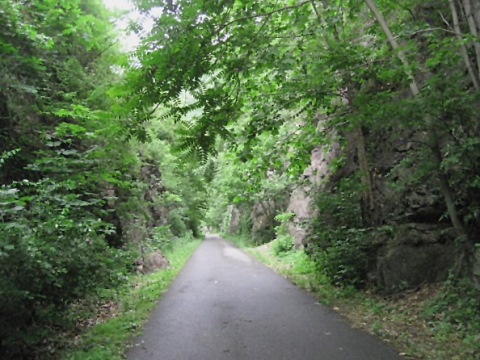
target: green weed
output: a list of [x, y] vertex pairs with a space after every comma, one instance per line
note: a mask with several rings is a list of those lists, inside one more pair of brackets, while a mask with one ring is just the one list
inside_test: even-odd
[[271, 250], [273, 254], [277, 256], [284, 255], [288, 254], [290, 252], [294, 249], [293, 238], [292, 236], [288, 235], [280, 235], [282, 236], [277, 236], [277, 237], [272, 243]]

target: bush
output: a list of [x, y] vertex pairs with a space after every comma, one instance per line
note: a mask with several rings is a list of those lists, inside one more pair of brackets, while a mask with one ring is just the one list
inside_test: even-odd
[[95, 292], [100, 288], [112, 286], [125, 279], [126, 265], [130, 260], [130, 254], [108, 246], [105, 237], [112, 229], [110, 225], [102, 221], [94, 214], [87, 210], [93, 203], [97, 204], [98, 199], [77, 195], [67, 190], [72, 188], [72, 184], [45, 179], [30, 186], [29, 195], [21, 197], [18, 189], [11, 187], [3, 187], [0, 192], [1, 203], [0, 216], [0, 305], [0, 337], [2, 341], [2, 358], [19, 358], [46, 340], [53, 329], [68, 326], [70, 319], [67, 310], [70, 304]]
[[365, 282], [368, 260], [367, 256], [370, 230], [363, 228], [360, 204], [361, 183], [355, 176], [344, 178], [329, 192], [323, 192], [318, 195], [316, 201], [318, 216], [312, 220], [306, 252], [310, 255], [317, 265], [318, 271], [327, 276], [335, 285], [344, 286], [359, 286]]
[[237, 233], [243, 235], [248, 236], [250, 237], [252, 230], [253, 223], [250, 215], [249, 208], [243, 207], [245, 208], [240, 208], [241, 213], [239, 227]]
[[170, 225], [164, 225], [156, 227], [152, 230], [152, 234], [151, 243], [152, 251], [158, 249], [164, 252], [172, 249], [173, 245], [173, 239], [174, 237], [170, 229]]
[[291, 212], [286, 213], [281, 213], [275, 216], [275, 220], [281, 223], [276, 227], [275, 226], [276, 239], [273, 241], [271, 250], [273, 254], [277, 256], [279, 255], [288, 253], [294, 249], [294, 240], [292, 236], [288, 233], [288, 229], [287, 225], [289, 220], [293, 218], [295, 214]]
[[187, 232], [187, 227], [185, 222], [185, 218], [186, 217], [182, 216], [181, 209], [177, 209], [170, 211], [168, 216], [168, 220], [170, 227], [171, 232], [174, 236], [179, 237], [183, 237]]
[[251, 234], [252, 240], [254, 244], [259, 245], [267, 243], [275, 239], [275, 228], [272, 226], [267, 226], [254, 230], [252, 230]]
[[278, 237], [272, 242], [272, 245], [271, 250], [273, 254], [277, 256], [288, 253], [294, 249], [293, 237], [289, 235], [282, 235]]
[[134, 257], [130, 252], [109, 245], [106, 239], [117, 230], [113, 225], [103, 220], [109, 218], [111, 212], [101, 191], [107, 185], [118, 181], [98, 160], [91, 157], [91, 153], [77, 150], [74, 145], [76, 138], [66, 135], [61, 138], [57, 135], [46, 134], [46, 148], [36, 153], [36, 160], [25, 168], [26, 177], [37, 180], [22, 180], [0, 187], [0, 324], [0, 355], [1, 359], [34, 357], [45, 358], [52, 340], [50, 335], [68, 328], [73, 322], [69, 310], [71, 304], [94, 295], [102, 289], [114, 286], [126, 279], [128, 265], [133, 261]]
[[359, 230], [351, 229], [345, 232], [337, 231], [334, 232], [336, 239], [331, 239], [328, 245], [322, 248], [315, 244], [310, 244], [308, 248], [308, 252], [316, 264], [318, 271], [328, 277], [334, 285], [345, 286], [358, 286], [364, 283], [368, 264], [368, 260], [366, 248], [366, 243], [367, 239], [364, 235], [365, 233]]

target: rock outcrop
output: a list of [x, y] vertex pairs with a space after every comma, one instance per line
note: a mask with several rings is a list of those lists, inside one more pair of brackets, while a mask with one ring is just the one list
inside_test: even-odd
[[[159, 200], [163, 193], [166, 191], [159, 167], [152, 161], [144, 159], [138, 175], [141, 182], [146, 185], [142, 190], [141, 196], [144, 201], [138, 203], [138, 207], [134, 212], [128, 211], [121, 211], [120, 220], [124, 237], [128, 242], [138, 244], [141, 253], [141, 243], [150, 236], [151, 230], [155, 227], [168, 224], [169, 209], [162, 204]], [[113, 193], [114, 196], [120, 196], [122, 195]]]
[[434, 224], [408, 223], [396, 226], [391, 236], [387, 236], [373, 247], [371, 251], [372, 259], [371, 268], [368, 273], [368, 279], [370, 283], [375, 285], [387, 292], [392, 292], [408, 288], [412, 288], [428, 283], [433, 283], [445, 280], [455, 262], [456, 256], [455, 246], [452, 240], [454, 236], [452, 229]]
[[[441, 221], [442, 217], [445, 212], [445, 206], [435, 184], [434, 178], [400, 187], [391, 187], [392, 177], [400, 184], [406, 184], [416, 169], [407, 167], [397, 171], [396, 167], [411, 149], [413, 145], [401, 140], [402, 134], [394, 136], [387, 130], [382, 129], [375, 133], [370, 133], [366, 138], [371, 144], [371, 174], [374, 194], [382, 213], [382, 224], [393, 228], [393, 236], [387, 235], [372, 239], [372, 243], [368, 245], [369, 269], [365, 272], [368, 282], [389, 292], [418, 286], [424, 283], [438, 282], [446, 279], [456, 260], [456, 248], [454, 244], [454, 234], [449, 223]], [[311, 163], [303, 175], [304, 184], [293, 191], [286, 211], [296, 213], [288, 228], [290, 233], [294, 238], [296, 247], [304, 246], [309, 229], [307, 225], [311, 217], [322, 216], [315, 208], [313, 201], [316, 192], [330, 190], [340, 178], [352, 174], [358, 167], [354, 148], [343, 148], [334, 143], [329, 149], [316, 148], [312, 152]], [[349, 162], [333, 172], [331, 164], [337, 157], [346, 154]], [[480, 255], [478, 255], [476, 268], [478, 285], [480, 288]], [[406, 139], [412, 134], [404, 134]]]
[[228, 227], [227, 229], [228, 233], [234, 234], [238, 232], [239, 230], [241, 218], [241, 211], [234, 205], [229, 205], [227, 209], [227, 210], [229, 214], [229, 220]]
[[276, 208], [278, 205], [273, 201], [260, 202], [254, 205], [251, 214], [251, 219], [252, 225], [251, 234], [254, 241], [257, 244], [269, 242], [275, 238], [275, 222]]
[[343, 151], [338, 143], [334, 142], [332, 145], [313, 148], [311, 155], [311, 163], [305, 170], [302, 176], [302, 185], [296, 188], [291, 194], [286, 211], [296, 214], [289, 223], [288, 226], [289, 233], [293, 236], [295, 247], [298, 248], [303, 246], [308, 232], [307, 227], [309, 219], [316, 215], [316, 211], [313, 205], [314, 197], [315, 193], [322, 190], [327, 187], [335, 173], [332, 169], [331, 162], [341, 155]]

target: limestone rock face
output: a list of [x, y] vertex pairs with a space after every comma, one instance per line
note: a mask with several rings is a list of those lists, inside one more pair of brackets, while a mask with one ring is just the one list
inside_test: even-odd
[[421, 285], [427, 283], [433, 283], [445, 280], [455, 261], [455, 247], [453, 242], [454, 234], [448, 229], [443, 229], [437, 225], [417, 223], [408, 223], [398, 227], [393, 238], [387, 240], [378, 247], [374, 259], [374, 267], [368, 275], [369, 281], [375, 284], [387, 292], [392, 292]]
[[[380, 224], [393, 228], [393, 235], [380, 236], [367, 245], [368, 268], [365, 272], [368, 282], [376, 285], [388, 292], [419, 286], [421, 284], [441, 281], [446, 279], [455, 262], [456, 250], [454, 243], [455, 236], [448, 221], [442, 220], [446, 210], [443, 198], [439, 192], [437, 181], [434, 176], [418, 181], [410, 181], [415, 175], [417, 169], [413, 166], [397, 166], [420, 141], [422, 134], [416, 135], [417, 142], [408, 141], [413, 135], [408, 131], [394, 133], [392, 129], [384, 128], [365, 133], [365, 140], [369, 145], [369, 165], [373, 195], [380, 212]], [[305, 244], [308, 233], [307, 224], [311, 218], [326, 215], [317, 213], [314, 204], [315, 194], [333, 188], [340, 179], [351, 174], [358, 169], [357, 149], [352, 145], [353, 141], [348, 141], [344, 148], [334, 142], [330, 147], [325, 149], [318, 147], [312, 151], [310, 166], [303, 173], [303, 185], [295, 189], [291, 194], [287, 211], [296, 214], [289, 224], [289, 232], [294, 238], [297, 249]], [[332, 170], [331, 163], [341, 155], [348, 160], [340, 169]], [[476, 267], [478, 287], [480, 288], [480, 256], [479, 254]]]
[[305, 187], [301, 187], [294, 190], [290, 198], [289, 204], [286, 212], [293, 212], [295, 216], [288, 224], [288, 229], [289, 233], [293, 236], [294, 240], [295, 247], [298, 248], [302, 246], [307, 235], [307, 231], [305, 222], [314, 215], [314, 211], [312, 210], [310, 206], [312, 199], [307, 193]]
[[312, 206], [313, 197], [312, 196], [315, 191], [320, 191], [327, 183], [329, 176], [333, 173], [328, 164], [341, 153], [340, 145], [335, 143], [330, 147], [325, 149], [318, 147], [312, 150], [310, 165], [306, 168], [302, 176], [304, 184], [293, 191], [290, 197], [286, 212], [293, 212], [295, 215], [288, 225], [289, 232], [294, 238], [295, 247], [298, 248], [303, 245], [307, 234], [306, 224], [311, 217], [315, 216], [315, 211]]
[[277, 204], [273, 201], [266, 202], [260, 202], [254, 205], [251, 214], [252, 227], [251, 232], [252, 237], [255, 243], [264, 243], [273, 240], [275, 236], [275, 232], [274, 228], [276, 224], [274, 219], [276, 211]]
[[228, 233], [237, 233], [239, 229], [241, 217], [241, 211], [234, 205], [229, 205], [227, 209], [230, 215], [230, 221], [228, 225]]
[[138, 244], [138, 251], [142, 253], [143, 249], [142, 244], [144, 240], [150, 237], [152, 229], [156, 227], [168, 224], [170, 209], [159, 200], [166, 190], [159, 167], [152, 161], [145, 160], [140, 170], [139, 179], [142, 183], [147, 185], [143, 189], [141, 196], [144, 201], [141, 207], [141, 211], [129, 212], [124, 211], [121, 217], [121, 221], [124, 238], [130, 243]]
[[409, 245], [393, 246], [389, 246], [383, 249], [377, 259], [377, 264], [378, 284], [387, 292], [391, 292], [408, 288], [412, 288], [423, 284], [439, 282], [447, 278], [450, 269], [454, 261], [453, 252], [453, 245], [431, 244], [418, 247]]
[[146, 162], [141, 168], [140, 174], [142, 182], [149, 186], [144, 190], [143, 197], [149, 204], [148, 208], [146, 209], [149, 216], [146, 226], [148, 230], [158, 226], [164, 225], [168, 223], [168, 210], [165, 206], [159, 205], [155, 205], [157, 200], [166, 189], [162, 180], [162, 176], [160, 170], [156, 164]]

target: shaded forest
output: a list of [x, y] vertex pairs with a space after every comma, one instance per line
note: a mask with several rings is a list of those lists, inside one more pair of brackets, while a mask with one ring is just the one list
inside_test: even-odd
[[145, 33], [141, 23], [131, 22], [130, 31], [139, 35], [142, 43], [130, 53], [121, 50], [114, 22], [123, 15], [109, 12], [100, 0], [36, 0], [30, 1], [0, 0], [0, 287], [1, 357], [47, 356], [50, 344], [46, 339], [74, 326], [76, 305], [97, 299], [104, 290], [124, 284], [135, 270], [135, 260], [156, 249], [164, 251], [177, 242], [203, 236], [205, 230], [244, 235], [255, 246], [274, 241], [277, 253], [301, 250], [315, 263], [315, 269], [337, 287], [354, 287], [389, 294], [438, 282], [450, 281], [458, 298], [470, 300], [472, 326], [480, 326], [479, 296], [480, 286], [480, 121], [480, 0], [352, 0], [340, 1], [306, 0], [132, 1], [139, 14], [153, 19], [153, 28]]

